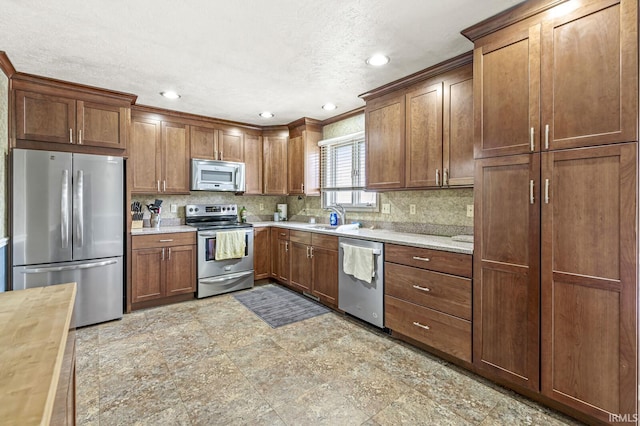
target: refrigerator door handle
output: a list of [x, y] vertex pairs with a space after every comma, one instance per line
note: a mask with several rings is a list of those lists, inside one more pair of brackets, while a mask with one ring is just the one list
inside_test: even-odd
[[84, 225], [83, 214], [84, 210], [83, 201], [83, 175], [84, 175], [82, 170], [77, 171], [77, 181], [74, 186], [74, 210], [75, 244], [79, 247], [83, 247], [83, 237]]
[[69, 213], [68, 205], [69, 177], [69, 170], [63, 170], [62, 174], [61, 197], [61, 248], [68, 248], [69, 238]]
[[106, 266], [111, 265], [117, 263], [117, 260], [107, 260], [103, 261], [73, 265], [61, 266], [26, 269], [21, 273], [26, 274], [34, 274], [56, 272], [75, 270], [87, 269]]

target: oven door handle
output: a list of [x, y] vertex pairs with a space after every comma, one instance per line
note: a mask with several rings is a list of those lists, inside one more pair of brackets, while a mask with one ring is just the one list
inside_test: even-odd
[[[197, 236], [204, 237], [211, 237], [214, 239], [216, 238], [217, 232], [228, 232], [229, 230], [228, 228], [227, 230], [213, 231], [200, 231]], [[247, 228], [245, 232], [246, 233], [251, 233], [253, 232], [253, 228]]]
[[243, 272], [235, 273], [216, 278], [211, 278], [203, 279], [199, 280], [199, 283], [204, 284], [213, 284], [223, 282], [240, 278], [253, 274], [255, 272], [252, 270]]

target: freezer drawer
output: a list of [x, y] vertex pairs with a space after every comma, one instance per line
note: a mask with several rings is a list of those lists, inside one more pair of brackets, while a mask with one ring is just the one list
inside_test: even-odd
[[13, 289], [18, 290], [73, 282], [77, 282], [77, 290], [75, 308], [75, 326], [80, 327], [121, 318], [123, 314], [123, 257], [117, 257], [79, 262], [70, 262], [13, 267]]

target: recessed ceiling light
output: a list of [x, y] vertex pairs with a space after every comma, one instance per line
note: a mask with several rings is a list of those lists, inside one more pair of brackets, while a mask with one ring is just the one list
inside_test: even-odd
[[177, 93], [174, 91], [164, 91], [159, 93], [165, 98], [172, 99], [179, 99], [181, 96]]
[[381, 66], [386, 64], [390, 62], [390, 58], [384, 55], [380, 54], [376, 54], [366, 59], [366, 63], [373, 66]]
[[270, 112], [266, 111], [259, 113], [259, 115], [260, 117], [265, 118], [273, 118], [274, 116], [274, 114]]
[[338, 107], [335, 104], [331, 103], [327, 103], [323, 105], [322, 108], [323, 109], [329, 111], [334, 110]]

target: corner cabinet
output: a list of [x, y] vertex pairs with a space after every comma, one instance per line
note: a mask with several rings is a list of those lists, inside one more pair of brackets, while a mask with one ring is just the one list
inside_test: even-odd
[[36, 142], [63, 144], [76, 148], [82, 146], [123, 151], [127, 148], [127, 127], [129, 123], [131, 103], [136, 97], [59, 82], [44, 81], [40, 85], [37, 81], [25, 81], [18, 77], [12, 81], [15, 105], [15, 134], [17, 145], [26, 147], [23, 143]]

